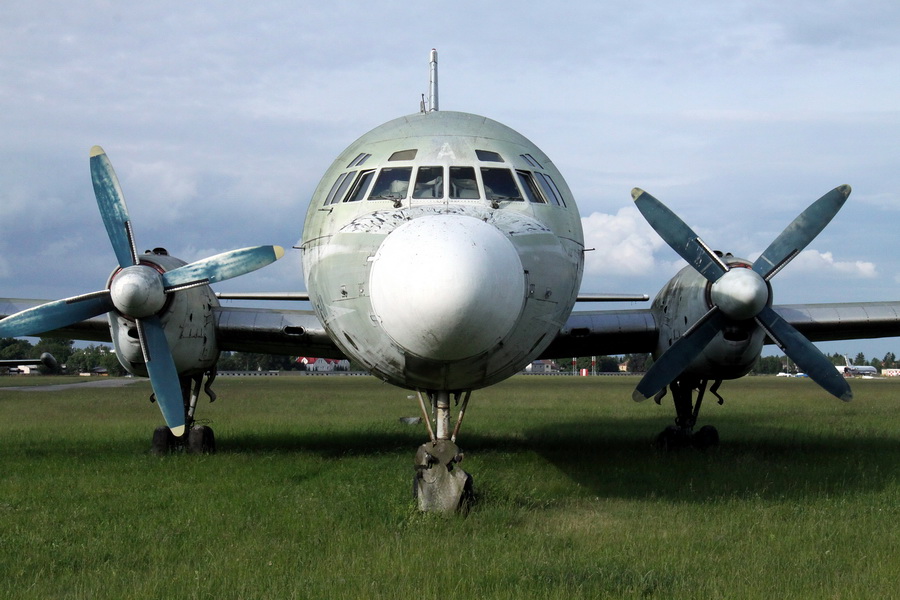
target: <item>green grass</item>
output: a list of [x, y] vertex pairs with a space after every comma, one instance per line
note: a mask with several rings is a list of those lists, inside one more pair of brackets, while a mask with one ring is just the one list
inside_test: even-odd
[[723, 444], [713, 451], [656, 452], [652, 438], [674, 418], [671, 402], [634, 404], [629, 398], [637, 379], [521, 377], [473, 394], [459, 441], [466, 452], [465, 468], [475, 476], [477, 503], [467, 517], [418, 514], [410, 495], [414, 450], [426, 437], [425, 428], [402, 425], [398, 417], [418, 415], [418, 404], [404, 391], [364, 378], [218, 379], [219, 401], [201, 406], [199, 417], [211, 419], [220, 449], [218, 455], [153, 457], [148, 452], [152, 430], [160, 420], [145, 381], [114, 389], [75, 388], [61, 392], [0, 391], [0, 598], [772, 598], [900, 598], [900, 380], [852, 381], [856, 399], [848, 405], [825, 395], [811, 381], [753, 377], [723, 385], [726, 405], [706, 404], [700, 421], [717, 425]]

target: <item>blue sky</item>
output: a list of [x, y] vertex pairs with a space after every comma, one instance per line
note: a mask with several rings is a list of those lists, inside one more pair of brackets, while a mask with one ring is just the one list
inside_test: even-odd
[[[187, 261], [241, 246], [272, 243], [290, 247], [299, 239], [308, 199], [331, 159], [360, 135], [387, 120], [416, 111], [426, 89], [428, 50], [440, 50], [441, 108], [483, 114], [518, 130], [540, 146], [560, 168], [579, 202], [590, 252], [583, 291], [655, 293], [680, 266], [677, 258], [642, 221], [631, 203], [630, 188], [639, 186], [666, 202], [712, 246], [753, 259], [808, 204], [840, 183], [855, 189], [841, 215], [774, 281], [776, 303], [900, 300], [900, 241], [894, 233], [900, 212], [900, 3], [886, 1], [708, 2], [571, 2], [555, 6], [517, 2], [238, 2], [194, 3], [162, 1], [140, 6], [108, 1], [4, 1], [0, 13], [0, 296], [57, 298], [101, 288], [115, 261], [94, 204], [88, 169], [88, 149], [98, 143], [106, 149], [121, 179], [141, 249], [162, 245]], [[289, 291], [303, 286], [297, 257], [290, 255], [275, 266], [217, 287], [222, 290]], [[889, 349], [900, 354], [900, 339], [822, 344], [823, 350], [881, 356]]]

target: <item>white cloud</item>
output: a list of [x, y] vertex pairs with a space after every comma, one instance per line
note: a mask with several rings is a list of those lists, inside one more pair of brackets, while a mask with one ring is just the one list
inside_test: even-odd
[[842, 275], [866, 279], [878, 278], [878, 272], [874, 263], [866, 261], [836, 261], [832, 252], [821, 252], [814, 250], [807, 250], [802, 252], [785, 268], [785, 272], [793, 274], [828, 273], [838, 273]]
[[585, 266], [586, 273], [590, 275], [612, 274], [619, 275], [635, 275], [644, 274], [654, 269], [655, 264], [654, 251], [665, 245], [663, 241], [644, 220], [637, 209], [632, 206], [622, 207], [615, 215], [596, 212], [582, 218], [586, 248], [594, 248], [594, 251], [586, 253]]

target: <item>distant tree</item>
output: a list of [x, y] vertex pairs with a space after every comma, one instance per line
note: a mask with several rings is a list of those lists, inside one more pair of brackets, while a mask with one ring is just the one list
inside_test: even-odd
[[642, 373], [647, 371], [652, 364], [652, 356], [648, 353], [642, 353], [638, 354], [628, 354], [623, 357], [628, 363], [628, 371], [636, 373]]
[[26, 340], [14, 338], [2, 338], [0, 341], [0, 359], [12, 359], [35, 358], [32, 344]]
[[856, 356], [853, 362], [853, 365], [859, 366], [863, 366], [867, 365], [865, 357], [863, 353], [859, 352]]
[[231, 352], [223, 352], [220, 356], [218, 362], [218, 369], [224, 371], [232, 370], [241, 371], [258, 371], [281, 370], [290, 370], [294, 368], [294, 362], [291, 356], [283, 355], [275, 355], [259, 353]]
[[109, 347], [105, 346], [90, 345], [84, 348], [75, 350], [66, 361], [68, 372], [87, 373], [98, 367], [106, 369], [107, 373], [112, 376], [120, 376], [125, 374], [126, 372], [119, 362], [115, 354]]
[[883, 368], [895, 368], [897, 363], [896, 362], [896, 355], [892, 352], [887, 352], [882, 360], [882, 364]]
[[784, 357], [776, 356], [764, 356], [759, 358], [750, 373], [759, 374], [776, 374], [783, 371], [784, 366], [782, 361]]

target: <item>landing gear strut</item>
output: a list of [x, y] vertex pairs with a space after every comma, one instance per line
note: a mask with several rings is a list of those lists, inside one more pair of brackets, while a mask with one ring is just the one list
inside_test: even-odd
[[[466, 392], [455, 427], [451, 433], [449, 429], [450, 421], [450, 393], [446, 391], [428, 392], [434, 414], [435, 428], [432, 428], [430, 416], [426, 408], [422, 392], [417, 390], [418, 399], [431, 440], [420, 446], [415, 456], [415, 474], [413, 480], [413, 493], [417, 500], [419, 510], [426, 512], [452, 512], [458, 510], [465, 510], [473, 499], [472, 476], [464, 471], [459, 466], [464, 456], [455, 441], [471, 392]], [[458, 404], [461, 394], [456, 392], [455, 397]]]
[[[151, 454], [162, 455], [175, 451], [185, 450], [192, 454], [211, 454], [216, 452], [215, 437], [212, 428], [206, 425], [199, 425], [194, 417], [196, 406], [200, 395], [201, 387], [213, 403], [217, 397], [211, 386], [218, 372], [214, 369], [182, 380], [182, 392], [184, 400], [187, 430], [183, 436], [175, 437], [167, 426], [158, 427], [154, 432], [152, 441]], [[206, 378], [205, 385], [203, 382], [204, 374]], [[151, 401], [155, 401], [155, 397], [151, 396]]]
[[[680, 378], [673, 381], [670, 385], [676, 410], [675, 425], [668, 427], [659, 434], [656, 439], [657, 447], [664, 450], [687, 447], [694, 447], [702, 449], [717, 446], [719, 442], [719, 435], [715, 427], [708, 425], [701, 427], [696, 433], [694, 430], [707, 386], [709, 380], [690, 378]], [[723, 404], [724, 400], [717, 392], [722, 380], [715, 380], [709, 390], [718, 400], [719, 404]], [[658, 404], [665, 393], [664, 389], [655, 399]], [[693, 401], [692, 396], [695, 389], [697, 390], [697, 400]]]

